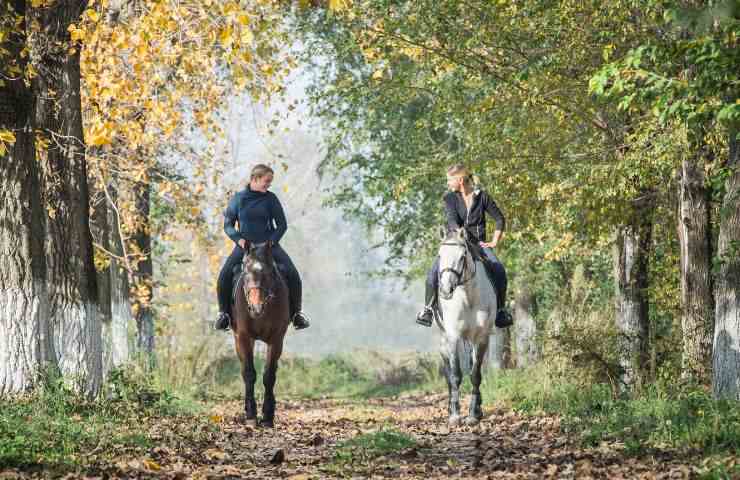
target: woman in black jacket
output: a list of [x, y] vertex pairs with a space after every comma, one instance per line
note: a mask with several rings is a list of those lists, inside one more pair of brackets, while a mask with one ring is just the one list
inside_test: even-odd
[[[222, 268], [218, 281], [217, 290], [220, 310], [215, 329], [228, 329], [231, 323], [230, 314], [233, 268], [242, 261], [248, 243], [258, 244], [267, 241], [273, 241], [272, 254], [278, 266], [285, 274], [290, 294], [290, 315], [295, 329], [302, 329], [309, 326], [308, 317], [301, 311], [302, 301], [302, 285], [299, 273], [286, 252], [278, 243], [287, 230], [287, 223], [283, 209], [276, 195], [269, 191], [275, 172], [268, 166], [259, 163], [252, 169], [248, 186], [243, 190], [235, 194], [224, 213], [224, 232], [237, 244]], [[238, 220], [239, 230], [234, 227]]]
[[[505, 307], [507, 284], [506, 270], [494, 253], [494, 249], [497, 245], [505, 228], [505, 219], [501, 211], [487, 192], [474, 186], [472, 177], [464, 165], [457, 164], [450, 167], [447, 172], [447, 183], [450, 191], [443, 197], [445, 207], [447, 232], [454, 231], [461, 227], [465, 227], [469, 241], [480, 246], [481, 252], [486, 259], [486, 267], [493, 281], [497, 296], [498, 310], [495, 323], [500, 328], [508, 327], [512, 322], [511, 316]], [[417, 316], [417, 323], [430, 327], [437, 307], [437, 294], [439, 278], [439, 258], [437, 257], [427, 277], [425, 307]], [[496, 227], [491, 242], [486, 242], [486, 213], [494, 220]]]

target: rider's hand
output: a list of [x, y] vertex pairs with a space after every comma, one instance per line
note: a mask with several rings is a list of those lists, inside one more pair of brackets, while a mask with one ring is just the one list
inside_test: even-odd
[[493, 241], [491, 242], [481, 242], [479, 243], [481, 247], [488, 248], [495, 248], [497, 244], [498, 243]]
[[247, 243], [245, 239], [240, 239], [238, 242], [239, 246], [243, 249], [247, 249], [246, 248]]

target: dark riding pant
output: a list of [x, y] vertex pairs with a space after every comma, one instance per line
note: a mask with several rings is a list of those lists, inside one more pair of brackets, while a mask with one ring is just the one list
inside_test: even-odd
[[[299, 274], [295, 266], [289, 256], [279, 244], [275, 244], [272, 248], [273, 257], [278, 267], [286, 280], [289, 289], [290, 305], [290, 314], [292, 318], [294, 313], [301, 310], [302, 306], [302, 282]], [[231, 313], [231, 300], [233, 285], [233, 271], [235, 266], [241, 263], [245, 252], [240, 246], [235, 246], [232, 252], [225, 262], [220, 272], [217, 284], [217, 291], [219, 306], [219, 311], [224, 312]]]
[[[480, 250], [489, 262], [483, 262], [486, 268], [489, 277], [492, 281], [496, 291], [498, 307], [500, 309], [505, 306], [507, 287], [507, 280], [506, 271], [503, 265], [494, 254], [493, 249], [485, 247]], [[430, 271], [428, 272], [426, 284], [426, 301], [427, 305], [433, 302], [436, 298], [439, 285], [439, 257], [437, 257]]]

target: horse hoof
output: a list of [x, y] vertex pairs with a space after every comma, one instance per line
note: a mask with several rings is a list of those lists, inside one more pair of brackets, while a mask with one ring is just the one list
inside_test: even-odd
[[240, 417], [241, 422], [245, 425], [257, 428], [257, 417], [248, 415], [245, 414]]
[[465, 424], [469, 426], [473, 426], [478, 424], [480, 422], [480, 418], [472, 416], [468, 416], [465, 420]]
[[460, 425], [462, 421], [462, 417], [459, 415], [451, 415], [448, 420], [448, 424], [451, 426], [458, 426]]
[[260, 423], [259, 421], [259, 425], [264, 428], [274, 428], [274, 424], [273, 420], [269, 420], [263, 419]]

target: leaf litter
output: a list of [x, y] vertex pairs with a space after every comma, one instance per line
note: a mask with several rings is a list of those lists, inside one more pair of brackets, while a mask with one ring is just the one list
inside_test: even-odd
[[[218, 403], [206, 417], [151, 418], [147, 430], [154, 447], [147, 449], [145, 457], [126, 456], [125, 449], [115, 461], [104, 455], [93, 455], [82, 469], [68, 478], [231, 479], [238, 478], [306, 480], [324, 478], [377, 478], [430, 479], [462, 478], [479, 479], [600, 478], [682, 479], [698, 477], [702, 470], [691, 459], [669, 450], [651, 452], [642, 457], [628, 456], [620, 443], [603, 443], [595, 448], [585, 448], [562, 432], [558, 417], [527, 417], [503, 408], [486, 408], [484, 419], [476, 426], [449, 427], [446, 421], [445, 394], [414, 395], [354, 402], [332, 399], [278, 401], [275, 429], [257, 428], [244, 422], [240, 402]], [[366, 449], [358, 439], [377, 439], [383, 431], [410, 439], [414, 445], [382, 450]], [[49, 473], [42, 470], [26, 472], [12, 469], [0, 471], [0, 479], [49, 477]]]

